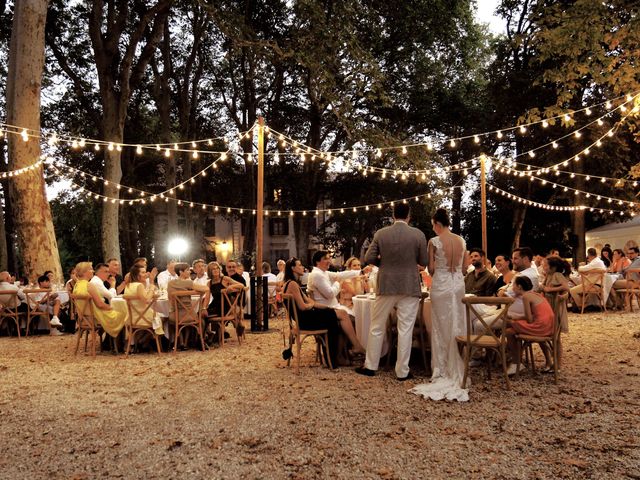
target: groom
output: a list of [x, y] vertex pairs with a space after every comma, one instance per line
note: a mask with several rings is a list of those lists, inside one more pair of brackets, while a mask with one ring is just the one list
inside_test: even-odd
[[398, 345], [395, 371], [398, 381], [404, 381], [412, 378], [409, 368], [413, 329], [417, 314], [421, 292], [418, 265], [424, 266], [428, 262], [426, 237], [422, 231], [408, 225], [411, 211], [407, 203], [399, 203], [394, 206], [393, 212], [394, 224], [377, 231], [365, 256], [365, 261], [379, 266], [379, 272], [377, 278], [377, 294], [372, 313], [372, 323], [369, 333], [364, 367], [355, 368], [357, 373], [368, 376], [374, 376], [378, 366], [388, 318], [393, 308], [397, 308]]

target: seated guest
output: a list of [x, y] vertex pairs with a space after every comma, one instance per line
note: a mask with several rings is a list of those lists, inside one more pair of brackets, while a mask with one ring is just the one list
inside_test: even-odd
[[[115, 279], [109, 275], [108, 267], [105, 263], [100, 263], [96, 266], [94, 276], [91, 278], [90, 283], [95, 286], [97, 291], [105, 303], [109, 304], [112, 298], [117, 295], [115, 287]], [[105, 287], [105, 282], [110, 286]], [[110, 282], [107, 282], [109, 278]]]
[[[145, 311], [148, 305], [154, 302], [156, 295], [153, 288], [147, 288], [146, 281], [148, 275], [144, 266], [138, 265], [134, 265], [129, 272], [130, 281], [126, 286], [124, 290], [124, 295], [135, 298], [129, 300], [137, 310], [144, 313], [143, 319], [138, 319], [138, 325], [152, 326], [155, 316], [155, 312], [152, 307]], [[156, 333], [160, 334], [165, 333], [156, 330]]]
[[[632, 247], [628, 247], [627, 254], [628, 259], [630, 262], [627, 267], [625, 267], [620, 270], [620, 274], [624, 276], [629, 269], [635, 269], [640, 268], [640, 263], [639, 248], [635, 246], [630, 246]], [[617, 289], [623, 289], [627, 287], [627, 280], [624, 278], [615, 281], [612, 287], [611, 294], [615, 303], [619, 305], [618, 292], [614, 291]], [[640, 274], [636, 273], [633, 273], [632, 276], [635, 281], [640, 280]]]
[[506, 289], [511, 282], [516, 273], [512, 269], [512, 263], [510, 257], [506, 255], [498, 255], [495, 259], [495, 268], [498, 273], [494, 286], [494, 290], [493, 294], [496, 295], [498, 291], [504, 287]]
[[[605, 264], [597, 255], [596, 249], [591, 247], [587, 249], [587, 264], [578, 268], [578, 273], [587, 273], [595, 270], [602, 271], [606, 270]], [[583, 295], [581, 295], [583, 291], [583, 285], [582, 284], [574, 286], [570, 289], [570, 293], [573, 299], [574, 307], [581, 308], [585, 299]], [[588, 275], [589, 280], [593, 282], [595, 275], [592, 277]], [[596, 283], [596, 286], [601, 288], [603, 286]]]
[[607, 271], [611, 273], [615, 273], [620, 274], [631, 264], [631, 260], [625, 256], [625, 253], [620, 249], [615, 249], [612, 253], [612, 262]]
[[75, 267], [73, 267], [69, 272], [69, 279], [65, 284], [65, 289], [70, 295], [73, 291], [73, 289], [77, 280], [77, 278], [75, 272]]
[[277, 262], [278, 273], [276, 276], [277, 281], [281, 284], [284, 282], [284, 274], [286, 261], [280, 258]]
[[245, 286], [241, 283], [236, 281], [230, 277], [222, 274], [222, 270], [220, 264], [217, 262], [210, 262], [207, 267], [207, 272], [209, 279], [209, 289], [208, 314], [212, 316], [222, 316], [222, 297], [221, 293], [223, 289], [227, 289], [230, 292], [240, 292]]
[[[180, 262], [178, 263], [174, 263], [173, 268], [178, 278], [169, 281], [167, 287], [168, 296], [170, 301], [169, 321], [176, 322], [176, 313], [174, 309], [174, 303], [172, 298], [175, 293], [193, 290], [199, 292], [208, 292], [208, 286], [196, 284], [190, 277], [190, 266], [186, 263]], [[184, 308], [178, 303], [178, 311]], [[184, 338], [181, 343], [184, 345]]]
[[243, 275], [244, 269], [242, 266], [242, 273], [238, 271], [239, 264], [233, 260], [229, 260], [226, 264], [227, 275], [237, 282], [241, 283], [245, 286], [247, 286], [247, 282]]
[[[13, 297], [9, 295], [0, 295], [0, 304], [7, 307], [13, 308], [17, 306], [19, 311], [23, 312], [27, 312], [26, 297], [20, 288], [18, 287], [12, 282], [10, 273], [6, 271], [2, 271], [0, 274], [0, 291], [11, 292], [16, 292], [18, 297]], [[16, 300], [12, 299], [16, 298]]]
[[[125, 289], [126, 285], [123, 278], [121, 274], [120, 263], [116, 258], [109, 258], [106, 263], [108, 267], [109, 277], [115, 279], [115, 288], [118, 295], [122, 293]], [[105, 288], [110, 288], [111, 281], [108, 279], [105, 283]]]
[[[559, 257], [555, 256], [549, 256], [544, 260], [543, 265], [545, 269], [545, 279], [542, 285], [542, 290], [546, 298], [552, 306], [554, 298], [558, 295], [568, 293], [570, 289], [569, 284], [569, 277], [571, 273], [571, 265], [567, 262]], [[561, 317], [561, 330], [564, 334], [568, 332], [568, 322], [566, 302], [563, 302], [563, 307], [560, 313]]]
[[[519, 334], [538, 336], [551, 336], [553, 332], [554, 313], [552, 307], [545, 298], [541, 295], [532, 291], [533, 285], [529, 277], [523, 276], [516, 276], [513, 281], [512, 288], [516, 298], [521, 299], [524, 309], [524, 313], [523, 317], [509, 321], [510, 327], [505, 332], [508, 339], [508, 347], [511, 358], [511, 363], [507, 371], [508, 376], [516, 373], [517, 365], [514, 361], [517, 357], [517, 341], [514, 335]], [[545, 369], [553, 368], [548, 349], [545, 345], [541, 344], [542, 349], [547, 363]]]
[[539, 254], [535, 254], [533, 260], [532, 265], [537, 269], [538, 275], [539, 285], [541, 285], [544, 281], [544, 274], [543, 261], [545, 257], [544, 255]]
[[338, 302], [337, 296], [340, 291], [340, 281], [353, 278], [361, 274], [360, 270], [350, 270], [342, 272], [329, 272], [328, 269], [331, 262], [328, 252], [324, 251], [316, 251], [312, 257], [314, 267], [309, 276], [307, 287], [307, 291], [314, 300], [316, 304], [323, 305], [336, 311], [342, 329], [347, 336], [353, 347], [353, 354], [362, 354], [366, 351], [358, 339], [354, 329], [353, 324], [345, 307]]
[[548, 256], [555, 256], [560, 257], [560, 253], [558, 249], [551, 249]]
[[[333, 369], [337, 367], [338, 342], [340, 330], [335, 310], [317, 303], [302, 292], [300, 284], [300, 279], [305, 271], [304, 267], [300, 261], [294, 257], [286, 262], [284, 278], [283, 293], [291, 295], [297, 309], [298, 316], [299, 328], [303, 330], [311, 330], [328, 329], [329, 355]], [[292, 310], [289, 314], [291, 318], [294, 318]], [[325, 359], [327, 358], [326, 351], [324, 351]]]
[[[353, 305], [352, 296], [363, 294], [369, 291], [369, 289], [366, 277], [367, 276], [359, 275], [358, 276], [348, 279], [342, 281], [340, 285], [340, 298], [339, 300], [340, 304], [346, 307], [351, 311]], [[361, 270], [361, 263], [359, 259], [355, 257], [350, 257], [345, 263], [345, 270], [352, 270], [360, 272]]]
[[204, 259], [198, 259], [193, 261], [192, 268], [195, 274], [194, 283], [197, 284], [207, 286], [209, 281], [206, 270], [206, 265]]
[[509, 308], [508, 315], [511, 318], [524, 318], [524, 308], [521, 297], [516, 296], [512, 287], [516, 277], [525, 276], [531, 280], [534, 292], [539, 289], [539, 283], [537, 269], [532, 263], [533, 253], [529, 247], [521, 247], [515, 249], [512, 253], [512, 262], [516, 273], [510, 285], [504, 290], [498, 293], [498, 295], [504, 295], [516, 298]]
[[465, 275], [465, 293], [480, 296], [492, 296], [495, 288], [496, 278], [487, 268], [486, 263], [486, 254], [482, 249], [476, 248], [470, 249], [470, 256], [471, 264], [474, 268], [473, 270]]
[[[48, 297], [46, 292], [40, 292], [35, 294], [31, 298], [38, 304], [31, 306], [37, 308], [38, 310], [45, 311], [52, 315], [50, 322], [50, 335], [62, 335], [62, 332], [59, 331], [57, 327], [62, 327], [62, 324], [58, 316], [60, 311], [61, 305], [57, 292], [50, 293]], [[38, 278], [38, 285], [40, 289], [51, 290], [51, 281], [49, 276], [43, 275]]]
[[[105, 332], [111, 336], [116, 338], [124, 326], [126, 315], [112, 309], [110, 305], [104, 301], [103, 295], [106, 290], [102, 280], [98, 278], [98, 281], [91, 281], [94, 277], [94, 272], [91, 262], [81, 262], [76, 265], [76, 271], [77, 281], [72, 292], [76, 295], [90, 296], [92, 300], [92, 312], [97, 324], [101, 325]], [[83, 301], [78, 301], [79, 308], [84, 308]], [[107, 271], [106, 264], [104, 267], [104, 276], [106, 279]]]
[[267, 262], [262, 262], [262, 278], [266, 277], [268, 282], [268, 295], [270, 299], [275, 299], [276, 293], [276, 285], [277, 281], [276, 276], [271, 271], [271, 265]]
[[[153, 267], [149, 272], [148, 267], [148, 263], [146, 257], [139, 257], [134, 260], [133, 265], [142, 266], [147, 270], [148, 274], [146, 281], [148, 287], [153, 284], [158, 274], [158, 271], [156, 267]], [[125, 286], [129, 281], [129, 273], [127, 273], [124, 278]]]
[[600, 258], [603, 262], [606, 268], [609, 268], [613, 259], [612, 260], [613, 254], [612, 249], [607, 245], [601, 249], [601, 253]]
[[178, 280], [178, 275], [175, 270], [176, 260], [169, 260], [167, 263], [167, 267], [165, 271], [160, 272], [157, 276], [157, 280], [158, 288], [162, 290], [168, 290], [168, 283], [172, 280]]

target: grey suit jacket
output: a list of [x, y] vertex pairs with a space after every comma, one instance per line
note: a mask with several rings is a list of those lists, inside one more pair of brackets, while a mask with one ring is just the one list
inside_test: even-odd
[[372, 242], [365, 256], [365, 262], [380, 266], [377, 278], [376, 292], [381, 295], [403, 295], [421, 297], [420, 283], [417, 265], [426, 266], [428, 261], [426, 237], [424, 233], [402, 221], [396, 221], [393, 225], [381, 229], [376, 232]]

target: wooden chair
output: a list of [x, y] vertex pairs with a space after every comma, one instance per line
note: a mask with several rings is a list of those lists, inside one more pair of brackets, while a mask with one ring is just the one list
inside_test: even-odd
[[94, 358], [96, 355], [96, 340], [99, 343], [100, 351], [102, 351], [101, 337], [103, 330], [101, 326], [96, 321], [92, 311], [92, 298], [88, 295], [71, 294], [70, 298], [75, 310], [77, 319], [76, 320], [77, 340], [74, 355], [77, 355], [82, 335], [86, 333], [85, 342], [85, 353], [87, 350], [88, 340], [91, 336], [91, 353]]
[[19, 319], [21, 314], [18, 310], [18, 307], [21, 303], [18, 297], [17, 291], [9, 290], [4, 291], [0, 291], [0, 298], [4, 298], [5, 302], [0, 304], [0, 326], [6, 321], [13, 321], [15, 324], [18, 338], [21, 338]]
[[[31, 323], [34, 318], [46, 317], [49, 330], [51, 330], [50, 320], [51, 322], [51, 315], [48, 308], [49, 302], [49, 297], [52, 292], [48, 289], [25, 289], [23, 291], [26, 297], [27, 311], [27, 318], [25, 336], [28, 336]], [[44, 310], [39, 309], [40, 304], [44, 307]]]
[[[330, 369], [333, 368], [331, 363], [328, 338], [328, 329], [310, 330], [302, 330], [299, 326], [297, 306], [291, 294], [282, 294], [284, 307], [287, 313], [287, 317], [289, 322], [289, 347], [292, 348], [295, 342], [296, 348], [296, 367], [295, 371], [298, 376], [300, 372], [300, 356], [302, 344], [307, 337], [314, 337], [317, 343], [316, 350], [316, 359], [323, 357], [318, 349], [321, 345], [324, 349], [327, 365]], [[290, 358], [287, 358], [287, 365], [290, 366]]]
[[[497, 333], [492, 326], [499, 322], [505, 326], [509, 307], [515, 300], [510, 297], [466, 297], [461, 300], [466, 305], [466, 335], [455, 336], [459, 346], [464, 348], [464, 358], [465, 370], [461, 387], [465, 389], [469, 372], [469, 366], [472, 355], [474, 349], [484, 349], [494, 351], [500, 357], [507, 390], [511, 387], [507, 373], [506, 352], [507, 341], [504, 327]], [[502, 309], [497, 318], [488, 324], [474, 306], [478, 304], [491, 305], [501, 305]], [[490, 372], [491, 362], [487, 362], [487, 374], [490, 379]], [[476, 325], [476, 334], [474, 334], [474, 316], [478, 321]]]
[[604, 275], [606, 274], [606, 270], [590, 270], [586, 272], [580, 272], [582, 291], [578, 294], [582, 296], [582, 302], [581, 313], [584, 313], [584, 309], [586, 305], [586, 301], [589, 295], [594, 295], [599, 299], [599, 303], [602, 309], [606, 312], [606, 303], [604, 299]]
[[229, 295], [235, 291], [224, 289], [221, 292], [221, 315], [210, 315], [206, 317], [208, 322], [218, 325], [218, 341], [221, 348], [224, 344], [224, 334], [226, 326], [230, 323], [235, 327], [238, 343], [241, 346], [241, 339], [243, 332], [239, 332], [238, 325], [242, 325], [240, 317], [244, 315], [244, 309], [242, 306], [242, 300], [244, 297], [244, 290], [237, 292], [236, 290], [237, 295]]
[[632, 269], [628, 269], [625, 273], [625, 287], [616, 289], [616, 293], [624, 294], [625, 300], [625, 306], [629, 305], [629, 311], [633, 313], [633, 300], [635, 299], [640, 309], [640, 268], [634, 268]]
[[525, 352], [525, 363], [530, 366], [533, 373], [535, 373], [535, 366], [533, 348], [534, 343], [547, 346], [550, 350], [553, 356], [554, 382], [558, 384], [558, 372], [560, 368], [561, 330], [562, 314], [562, 310], [566, 308], [568, 293], [556, 294], [553, 298], [552, 304], [554, 315], [553, 330], [551, 336], [535, 336], [523, 334], [516, 334], [515, 338], [518, 340], [517, 363], [517, 373], [520, 369], [521, 359], [521, 352], [523, 347]]
[[127, 336], [125, 355], [129, 355], [131, 343], [135, 343], [135, 335], [141, 332], [147, 332], [151, 334], [155, 341], [158, 353], [159, 355], [162, 352], [159, 337], [154, 330], [152, 325], [148, 325], [149, 320], [145, 317], [149, 310], [153, 310], [152, 306], [154, 302], [150, 302], [146, 304], [145, 308], [141, 308], [140, 302], [142, 303], [136, 295], [124, 295], [125, 302], [126, 300], [129, 317], [125, 325]]
[[[205, 350], [203, 323], [201, 317], [201, 311], [203, 303], [204, 292], [192, 290], [185, 291], [173, 292], [170, 296], [173, 308], [169, 319], [175, 324], [174, 353], [177, 352], [178, 339], [181, 331], [185, 328], [190, 327], [195, 329], [200, 339], [202, 351]], [[197, 297], [197, 299], [192, 299], [192, 297]]]

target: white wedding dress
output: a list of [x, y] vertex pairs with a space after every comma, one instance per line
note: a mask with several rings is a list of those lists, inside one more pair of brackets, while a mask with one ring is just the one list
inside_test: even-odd
[[452, 260], [450, 268], [439, 237], [433, 237], [431, 242], [435, 248], [435, 265], [431, 291], [430, 295], [432, 304], [432, 332], [431, 336], [432, 376], [430, 383], [415, 385], [409, 392], [434, 400], [456, 400], [461, 402], [469, 400], [468, 389], [461, 387], [464, 374], [464, 363], [458, 351], [455, 335], [464, 335], [466, 331], [464, 305], [461, 300], [465, 297], [464, 279], [462, 270], [463, 258], [466, 253], [466, 246], [463, 239], [462, 255], [458, 258]]

